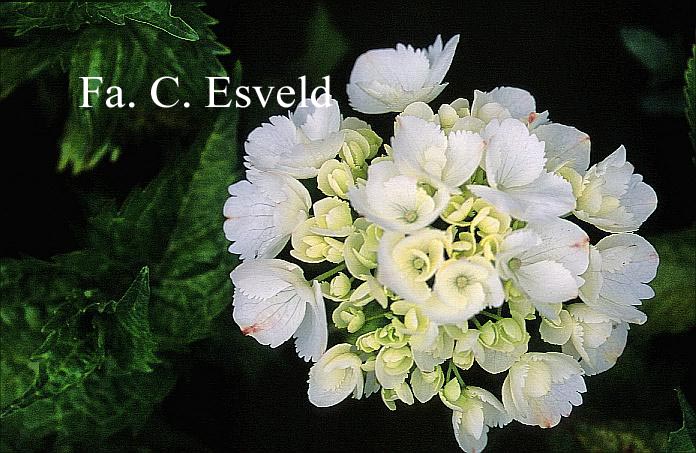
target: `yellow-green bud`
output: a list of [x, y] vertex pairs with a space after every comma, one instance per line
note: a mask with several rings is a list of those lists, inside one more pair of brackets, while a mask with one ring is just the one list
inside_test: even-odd
[[[432, 109], [429, 105], [424, 102], [420, 101], [416, 101], [408, 105], [399, 116], [414, 116], [422, 119], [429, 122], [433, 122], [435, 119], [435, 115]], [[395, 121], [395, 127], [398, 127], [398, 123]]]
[[343, 272], [339, 272], [330, 282], [330, 294], [335, 297], [342, 298], [348, 295], [351, 290], [351, 282], [349, 278]]
[[291, 241], [293, 249], [289, 252], [293, 257], [303, 262], [316, 263], [324, 261], [328, 261], [334, 263], [339, 263], [343, 261], [343, 253], [344, 243], [331, 237], [327, 237], [316, 234], [311, 231], [317, 226], [316, 218], [312, 217], [299, 226], [292, 234]]
[[390, 388], [394, 389], [399, 385], [404, 382], [414, 362], [411, 350], [408, 346], [402, 346], [397, 348], [393, 347], [385, 347], [380, 350], [377, 356], [375, 364], [375, 372], [378, 380], [383, 387], [388, 389]]
[[356, 306], [363, 306], [375, 299], [370, 290], [370, 286], [366, 283], [368, 282], [363, 282], [354, 290], [349, 299], [352, 304]]
[[355, 185], [353, 174], [350, 168], [346, 163], [333, 159], [324, 162], [321, 166], [317, 177], [318, 187], [320, 191], [329, 196], [337, 196], [343, 199], [348, 199], [348, 190]]
[[321, 199], [314, 204], [313, 207], [315, 223], [309, 228], [312, 233], [323, 236], [340, 237], [344, 237], [350, 235], [353, 230], [353, 221], [350, 206], [348, 202], [335, 197]]
[[451, 105], [447, 104], [442, 104], [438, 110], [438, 115], [440, 122], [441, 127], [443, 130], [447, 130], [451, 129], [459, 118], [456, 110]]
[[476, 238], [474, 234], [470, 232], [465, 231], [459, 233], [456, 239], [452, 244], [452, 249], [457, 253], [457, 257], [462, 257], [460, 256], [469, 257], [475, 255], [478, 249], [477, 244]]
[[456, 402], [460, 398], [462, 389], [460, 384], [456, 378], [453, 378], [444, 386], [443, 391], [443, 395], [445, 399], [452, 403]]
[[381, 391], [381, 396], [384, 403], [389, 409], [393, 411], [396, 410], [396, 406], [395, 401], [399, 400], [411, 406], [414, 402], [414, 397], [412, 392], [407, 383], [404, 382], [399, 384], [392, 389], [383, 387]]
[[416, 367], [412, 372], [410, 382], [415, 396], [420, 402], [425, 403], [440, 391], [444, 383], [444, 375], [440, 365], [436, 366], [432, 372], [424, 372]]
[[564, 166], [557, 170], [558, 174], [565, 179], [570, 183], [575, 197], [579, 198], [582, 194], [584, 186], [583, 183], [583, 178], [577, 171], [572, 168], [567, 166]]
[[470, 115], [469, 102], [467, 99], [462, 98], [458, 98], [449, 104], [456, 112], [459, 117], [465, 117]]
[[440, 216], [446, 222], [454, 225], [465, 226], [468, 224], [464, 221], [469, 215], [473, 207], [475, 201], [475, 197], [462, 194], [458, 194], [452, 196], [443, 212]]
[[510, 228], [512, 218], [508, 215], [498, 211], [492, 206], [482, 199], [477, 199], [472, 206], [472, 210], [476, 212], [476, 216], [471, 220], [471, 229], [477, 228], [479, 236], [484, 237], [491, 234], [501, 234], [507, 232]]
[[348, 129], [344, 131], [344, 142], [339, 152], [339, 157], [357, 175], [363, 175], [366, 165], [366, 160], [373, 158], [376, 154], [382, 142], [381, 138], [369, 129], [361, 129], [357, 131]]
[[492, 321], [489, 321], [479, 328], [480, 333], [479, 337], [479, 341], [484, 345], [489, 347], [495, 344], [498, 338], [497, 332], [494, 325]]
[[362, 218], [358, 218], [354, 224], [354, 232], [348, 236], [345, 242], [344, 253], [348, 270], [353, 276], [362, 280], [367, 280], [371, 270], [377, 267], [377, 251], [382, 233], [382, 229]]
[[510, 114], [508, 110], [500, 104], [495, 102], [491, 102], [483, 105], [479, 108], [477, 113], [477, 117], [486, 123], [490, 122], [493, 119], [497, 119], [502, 120], [510, 117]]
[[517, 343], [523, 340], [525, 332], [520, 324], [515, 319], [509, 318], [505, 318], [496, 322], [496, 327], [500, 338], [505, 340], [511, 343]]
[[393, 322], [376, 331], [376, 338], [382, 345], [394, 348], [401, 348], [407, 344], [409, 337], [399, 329], [397, 323]]
[[362, 335], [357, 339], [356, 344], [357, 348], [366, 353], [371, 353], [377, 351], [382, 347], [382, 343], [378, 340], [377, 335], [377, 331], [373, 331]]
[[365, 315], [361, 308], [353, 305], [348, 302], [343, 302], [332, 312], [332, 320], [338, 329], [346, 328], [349, 333], [353, 333], [359, 330], [365, 324]]

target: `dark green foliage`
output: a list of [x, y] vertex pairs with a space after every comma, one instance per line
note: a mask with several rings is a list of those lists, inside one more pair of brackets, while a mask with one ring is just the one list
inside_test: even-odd
[[[0, 263], [1, 316], [3, 337], [0, 363], [3, 451], [66, 448], [88, 448], [102, 444], [106, 438], [126, 430], [137, 430], [174, 385], [173, 354], [181, 354], [189, 343], [209, 334], [214, 318], [230, 303], [232, 290], [228, 274], [235, 265], [222, 232], [222, 207], [227, 196], [226, 189], [237, 177], [237, 110], [225, 109], [200, 132], [190, 149], [175, 149], [158, 175], [145, 188], [135, 188], [121, 205], [102, 200], [89, 221], [84, 249], [43, 261], [33, 259], [5, 260]], [[146, 71], [179, 71], [195, 84], [206, 83], [202, 76], [227, 74], [216, 57], [227, 49], [211, 41], [214, 35], [205, 27], [215, 22], [200, 11], [198, 4], [185, 3], [180, 8], [202, 38], [195, 42], [179, 40], [151, 27], [129, 21], [115, 33], [112, 24], [82, 26], [63, 62], [72, 80], [80, 74], [105, 76], [105, 83], [126, 82], [131, 88], [153, 76]], [[111, 137], [126, 118], [102, 105], [93, 109], [78, 109], [75, 98], [62, 145], [61, 165], [73, 164], [73, 170], [90, 168], [103, 156], [118, 154], [118, 145]], [[27, 78], [19, 73], [1, 87], [3, 96]], [[20, 63], [27, 48], [10, 49], [11, 56]], [[239, 84], [242, 68], [237, 64], [232, 78]], [[36, 62], [34, 76], [51, 64]], [[186, 88], [183, 79], [181, 89], [200, 94], [201, 88]], [[162, 61], [150, 53], [162, 51]], [[71, 94], [77, 95], [78, 87], [71, 86]]]
[[34, 29], [49, 29], [53, 30], [63, 28], [74, 31], [86, 24], [93, 24], [107, 21], [117, 25], [124, 25], [127, 19], [156, 27], [178, 38], [193, 41], [199, 39], [198, 34], [182, 18], [172, 15], [170, 2], [166, 0], [151, 0], [147, 1], [109, 2], [8, 2], [0, 6], [0, 14], [4, 20], [3, 28], [14, 29], [16, 37], [22, 35]]
[[683, 426], [677, 431], [670, 433], [665, 452], [686, 452], [684, 453], [696, 452], [696, 415], [686, 399], [682, 391], [678, 389], [677, 394], [683, 417]]
[[649, 85], [640, 100], [640, 107], [646, 113], [660, 116], [664, 115], [681, 116], [683, 111], [684, 101], [681, 91], [681, 84], [683, 73], [683, 64], [686, 57], [676, 36], [672, 36], [668, 39], [658, 35], [649, 29], [638, 27], [623, 27], [621, 31], [621, 37], [626, 48], [633, 56], [650, 74]]
[[686, 115], [690, 128], [690, 133], [689, 133], [694, 150], [696, 153], [696, 43], [692, 47], [692, 54], [688, 61], [687, 68], [685, 74], [685, 83], [684, 92], [686, 107]]
[[[71, 108], [60, 145], [61, 153], [58, 166], [61, 171], [70, 168], [76, 174], [94, 167], [105, 158], [116, 160], [121, 152], [123, 136], [139, 136], [147, 124], [160, 120], [157, 110], [142, 108], [150, 99], [150, 83], [163, 75], [181, 76], [180, 89], [196, 96], [190, 103], [202, 107], [206, 90], [206, 76], [223, 76], [225, 72], [217, 57], [230, 53], [226, 47], [217, 42], [209, 27], [217, 22], [199, 9], [203, 4], [186, 2], [177, 5], [172, 17], [170, 2], [157, 0], [132, 2], [13, 2], [0, 6], [0, 16], [6, 28], [16, 29], [16, 36], [45, 36], [46, 30], [52, 30], [51, 38], [2, 51], [3, 80], [0, 86], [0, 99], [8, 96], [13, 89], [51, 67], [62, 67], [68, 76], [71, 99]], [[122, 88], [124, 108], [107, 108], [105, 102], [108, 97], [105, 92], [111, 85]], [[103, 77], [103, 84], [93, 80], [89, 88], [100, 90], [100, 95], [89, 95], [90, 108], [82, 107], [83, 83], [81, 77]], [[161, 100], [171, 99], [173, 88], [162, 85]], [[131, 101], [135, 102], [134, 110], [126, 106]], [[134, 112], [142, 116], [134, 121]]]
[[322, 82], [321, 78], [329, 74], [345, 55], [348, 50], [347, 39], [334, 25], [326, 8], [322, 5], [318, 5], [315, 13], [309, 23], [307, 34], [305, 51], [302, 57], [296, 62], [297, 74], [307, 74], [309, 83], [318, 84]]
[[649, 239], [656, 249], [660, 258], [660, 263], [657, 276], [650, 284], [655, 291], [655, 297], [645, 302], [643, 307], [648, 316], [648, 322], [643, 326], [636, 327], [643, 333], [683, 333], [694, 327], [696, 323], [696, 229], [692, 228], [683, 231], [668, 233]]
[[[158, 310], [156, 319], [162, 335], [170, 336], [180, 342], [189, 342], [203, 336], [211, 321], [231, 300], [233, 294], [227, 276], [237, 261], [226, 251], [228, 244], [221, 232], [223, 219], [222, 208], [227, 197], [226, 189], [235, 179], [236, 162], [235, 145], [237, 138], [237, 115], [222, 112], [215, 123], [211, 133], [204, 136], [203, 141], [193, 146], [202, 148], [199, 162], [192, 176], [187, 192], [183, 198], [177, 214], [173, 216], [176, 225], [170, 236], [160, 271], [161, 282], [156, 293], [163, 306]], [[235, 67], [235, 84], [239, 83], [241, 67]]]

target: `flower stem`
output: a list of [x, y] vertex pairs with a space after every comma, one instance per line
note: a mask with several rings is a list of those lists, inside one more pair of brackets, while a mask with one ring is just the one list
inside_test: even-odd
[[337, 273], [345, 269], [346, 269], [346, 267], [345, 262], [344, 262], [331, 269], [328, 271], [317, 276], [312, 279], [316, 281], [321, 282], [327, 279]]
[[366, 323], [373, 320], [379, 319], [385, 317], [386, 313], [382, 313], [366, 318], [365, 321]]
[[457, 366], [456, 365], [452, 367], [453, 370], [455, 375], [457, 378], [461, 386], [464, 387], [465, 385], [463, 378], [461, 376]]
[[502, 317], [493, 313], [485, 311], [481, 311], [480, 314], [484, 315], [496, 320], [501, 320], [502, 318]]

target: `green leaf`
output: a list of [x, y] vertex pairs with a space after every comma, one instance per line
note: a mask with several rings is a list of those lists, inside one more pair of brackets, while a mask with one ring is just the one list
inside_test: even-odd
[[[0, 12], [6, 23], [23, 33], [35, 28], [66, 28], [69, 33], [45, 35], [35, 44], [3, 51], [3, 76], [6, 65], [10, 67], [0, 86], [0, 98], [6, 97], [15, 87], [39, 74], [51, 64], [59, 62], [68, 74], [71, 108], [60, 143], [59, 170], [70, 170], [75, 174], [91, 169], [105, 159], [116, 161], [125, 146], [148, 135], [144, 129], [151, 126], [161, 134], [163, 128], [170, 127], [174, 133], [182, 133], [177, 121], [191, 121], [182, 116], [183, 108], [163, 112], [159, 109], [145, 108], [150, 97], [150, 83], [164, 74], [186, 74], [178, 88], [162, 84], [160, 98], [173, 101], [178, 92], [192, 93], [189, 101], [194, 108], [202, 108], [206, 100], [206, 76], [220, 76], [226, 73], [217, 56], [229, 54], [229, 49], [217, 42], [209, 27], [218, 22], [200, 10], [201, 3], [184, 2], [175, 7], [176, 15], [172, 15], [170, 2], [157, 0], [134, 2], [60, 2], [59, 6], [41, 3], [11, 3], [0, 6]], [[121, 87], [125, 106], [133, 100], [135, 107], [107, 108], [105, 102], [108, 97], [105, 91], [111, 86]], [[91, 80], [90, 89], [99, 88], [99, 94], [90, 94], [88, 103], [92, 107], [83, 107], [83, 81], [80, 77], [102, 77], [102, 84]], [[73, 31], [82, 27], [78, 34]]]
[[652, 73], [654, 83], [658, 83], [672, 80], [680, 76], [682, 69], [682, 55], [678, 46], [671, 42], [657, 35], [648, 29], [636, 27], [623, 27], [620, 32], [623, 42], [628, 51], [646, 68]]
[[113, 313], [113, 317], [109, 318], [110, 324], [109, 335], [106, 339], [107, 348], [115, 359], [120, 369], [126, 372], [135, 371], [148, 372], [152, 371], [151, 365], [160, 362], [155, 354], [157, 343], [150, 329], [149, 316], [150, 289], [149, 282], [149, 271], [148, 267], [143, 267], [138, 275], [129, 288], [120, 300], [111, 304], [109, 308]]
[[5, 48], [0, 49], [0, 83], [0, 100], [5, 99], [12, 91], [26, 82], [36, 77], [47, 69], [51, 65], [57, 63], [59, 55], [62, 53], [66, 43], [47, 43], [43, 41], [36, 41], [23, 47]]
[[670, 433], [667, 445], [665, 451], [670, 453], [675, 452], [691, 453], [696, 452], [696, 415], [686, 399], [681, 389], [677, 389], [677, 394], [683, 417], [683, 426], [677, 431]]
[[1, 28], [15, 29], [15, 36], [20, 36], [34, 29], [55, 29], [64, 28], [73, 31], [86, 22], [83, 12], [78, 7], [78, 2], [74, 1], [66, 2], [7, 2], [0, 5]]
[[172, 7], [170, 2], [165, 0], [148, 0], [150, 1], [122, 2], [88, 2], [85, 6], [88, 15], [92, 17], [101, 17], [117, 25], [124, 25], [127, 19], [147, 24], [160, 29], [180, 39], [192, 41], [197, 41], [199, 37], [195, 30], [180, 17], [172, 15]]
[[674, 334], [684, 332], [696, 325], [696, 228], [692, 228], [679, 232], [672, 232], [650, 238], [650, 242], [655, 246], [660, 258], [657, 276], [650, 284], [657, 294], [650, 300], [644, 303], [644, 310], [648, 316], [648, 320], [645, 325], [637, 327], [643, 334], [651, 334], [667, 332]]
[[296, 66], [299, 73], [307, 75], [309, 83], [320, 83], [322, 77], [329, 75], [331, 71], [344, 56], [348, 50], [347, 39], [332, 23], [328, 10], [322, 5], [318, 5], [314, 16], [310, 19], [307, 34], [305, 51], [302, 58], [297, 62]]
[[[118, 302], [96, 302], [87, 304], [76, 298], [59, 306], [42, 330], [46, 335], [44, 342], [30, 357], [38, 366], [36, 377], [32, 385], [20, 396], [3, 409], [1, 416], [6, 416], [39, 400], [56, 396], [84, 380], [101, 366], [108, 353], [112, 354], [117, 365], [124, 373], [132, 371], [151, 371], [150, 364], [158, 361], [154, 354], [156, 343], [150, 331], [148, 319], [149, 285], [148, 281], [149, 273], [147, 268], [143, 268], [131, 286]], [[91, 297], [91, 291], [84, 291], [82, 300]]]
[[117, 108], [107, 108], [104, 99], [100, 96], [92, 96], [87, 100], [90, 107], [81, 107], [83, 100], [83, 77], [103, 77], [103, 85], [93, 80], [88, 89], [98, 89], [103, 93], [110, 86], [120, 86], [124, 91], [124, 96], [133, 96], [143, 91], [147, 76], [144, 72], [146, 65], [146, 56], [140, 46], [126, 33], [107, 33], [105, 29], [93, 28], [84, 31], [80, 36], [70, 55], [68, 75], [71, 98], [71, 112], [66, 124], [65, 133], [61, 142], [61, 153], [58, 165], [59, 171], [71, 166], [74, 174], [94, 167], [106, 155], [114, 160], [120, 153], [119, 145], [113, 142], [113, 137], [124, 122], [126, 112], [122, 112]]
[[49, 29], [53, 30], [63, 28], [73, 31], [84, 25], [107, 21], [117, 25], [126, 25], [126, 19], [150, 25], [162, 30], [179, 39], [194, 41], [199, 38], [195, 30], [180, 17], [174, 16], [171, 11], [172, 7], [170, 2], [165, 0], [148, 0], [146, 1], [109, 2], [9, 2], [0, 6], [0, 16], [3, 20], [2, 28], [15, 29], [15, 35], [20, 36], [34, 29]]
[[[204, 134], [203, 141], [193, 147], [202, 149], [200, 160], [181, 204], [176, 220], [176, 226], [172, 233], [163, 260], [157, 292], [158, 299], [163, 306], [158, 308], [155, 319], [164, 335], [185, 343], [205, 336], [212, 321], [231, 301], [231, 285], [228, 275], [236, 262], [227, 251], [228, 245], [221, 228], [223, 222], [222, 207], [227, 197], [227, 187], [238, 178], [237, 137], [237, 109], [223, 110], [215, 122], [211, 132]], [[235, 86], [239, 84], [242, 67], [237, 63], [233, 76]]]
[[590, 420], [576, 421], [573, 431], [579, 445], [579, 451], [610, 453], [637, 452], [649, 453], [657, 450], [664, 444], [666, 433], [659, 429], [660, 425], [650, 421], [631, 419], [633, 420], [604, 420], [600, 422]]
[[[684, 95], [686, 103], [685, 113], [690, 127], [690, 131], [689, 133], [694, 150], [696, 153], [696, 43], [692, 47], [692, 55], [687, 64], [687, 68], [685, 74], [685, 80]], [[696, 154], [694, 158], [696, 162]]]

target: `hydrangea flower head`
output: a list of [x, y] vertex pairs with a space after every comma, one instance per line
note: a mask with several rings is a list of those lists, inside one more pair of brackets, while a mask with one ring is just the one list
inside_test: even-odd
[[[515, 421], [551, 429], [582, 403], [586, 377], [605, 372], [618, 362], [627, 342], [630, 324], [647, 320], [638, 305], [655, 294], [647, 284], [655, 277], [659, 258], [649, 242], [634, 233], [656, 208], [655, 193], [627, 161], [624, 147], [590, 168], [590, 137], [576, 128], [551, 122], [549, 112], [537, 112], [536, 99], [525, 89], [510, 87], [474, 92], [472, 103], [462, 97], [434, 108], [428, 105], [446, 86], [444, 80], [458, 41], [457, 35], [444, 45], [439, 37], [428, 50], [407, 46], [369, 51], [357, 58], [347, 90], [352, 108], [363, 113], [396, 112], [392, 129], [378, 135], [366, 121], [354, 117], [342, 118], [337, 102], [326, 95], [323, 106], [300, 106], [286, 117], [276, 116], [250, 134], [246, 144], [247, 180], [233, 184], [225, 208], [224, 234], [233, 242], [229, 249], [245, 260], [230, 274], [235, 287], [233, 316], [243, 333], [274, 348], [294, 337], [298, 356], [314, 362], [309, 371], [308, 398], [317, 407], [333, 406], [351, 396], [357, 400], [377, 393], [389, 411], [438, 397], [452, 412], [453, 437], [464, 452], [480, 452], [486, 445], [490, 429]], [[593, 244], [582, 226], [584, 221], [612, 234]], [[489, 375], [487, 389], [473, 385], [482, 372]], [[531, 336], [539, 336], [547, 345], [540, 352]]]

